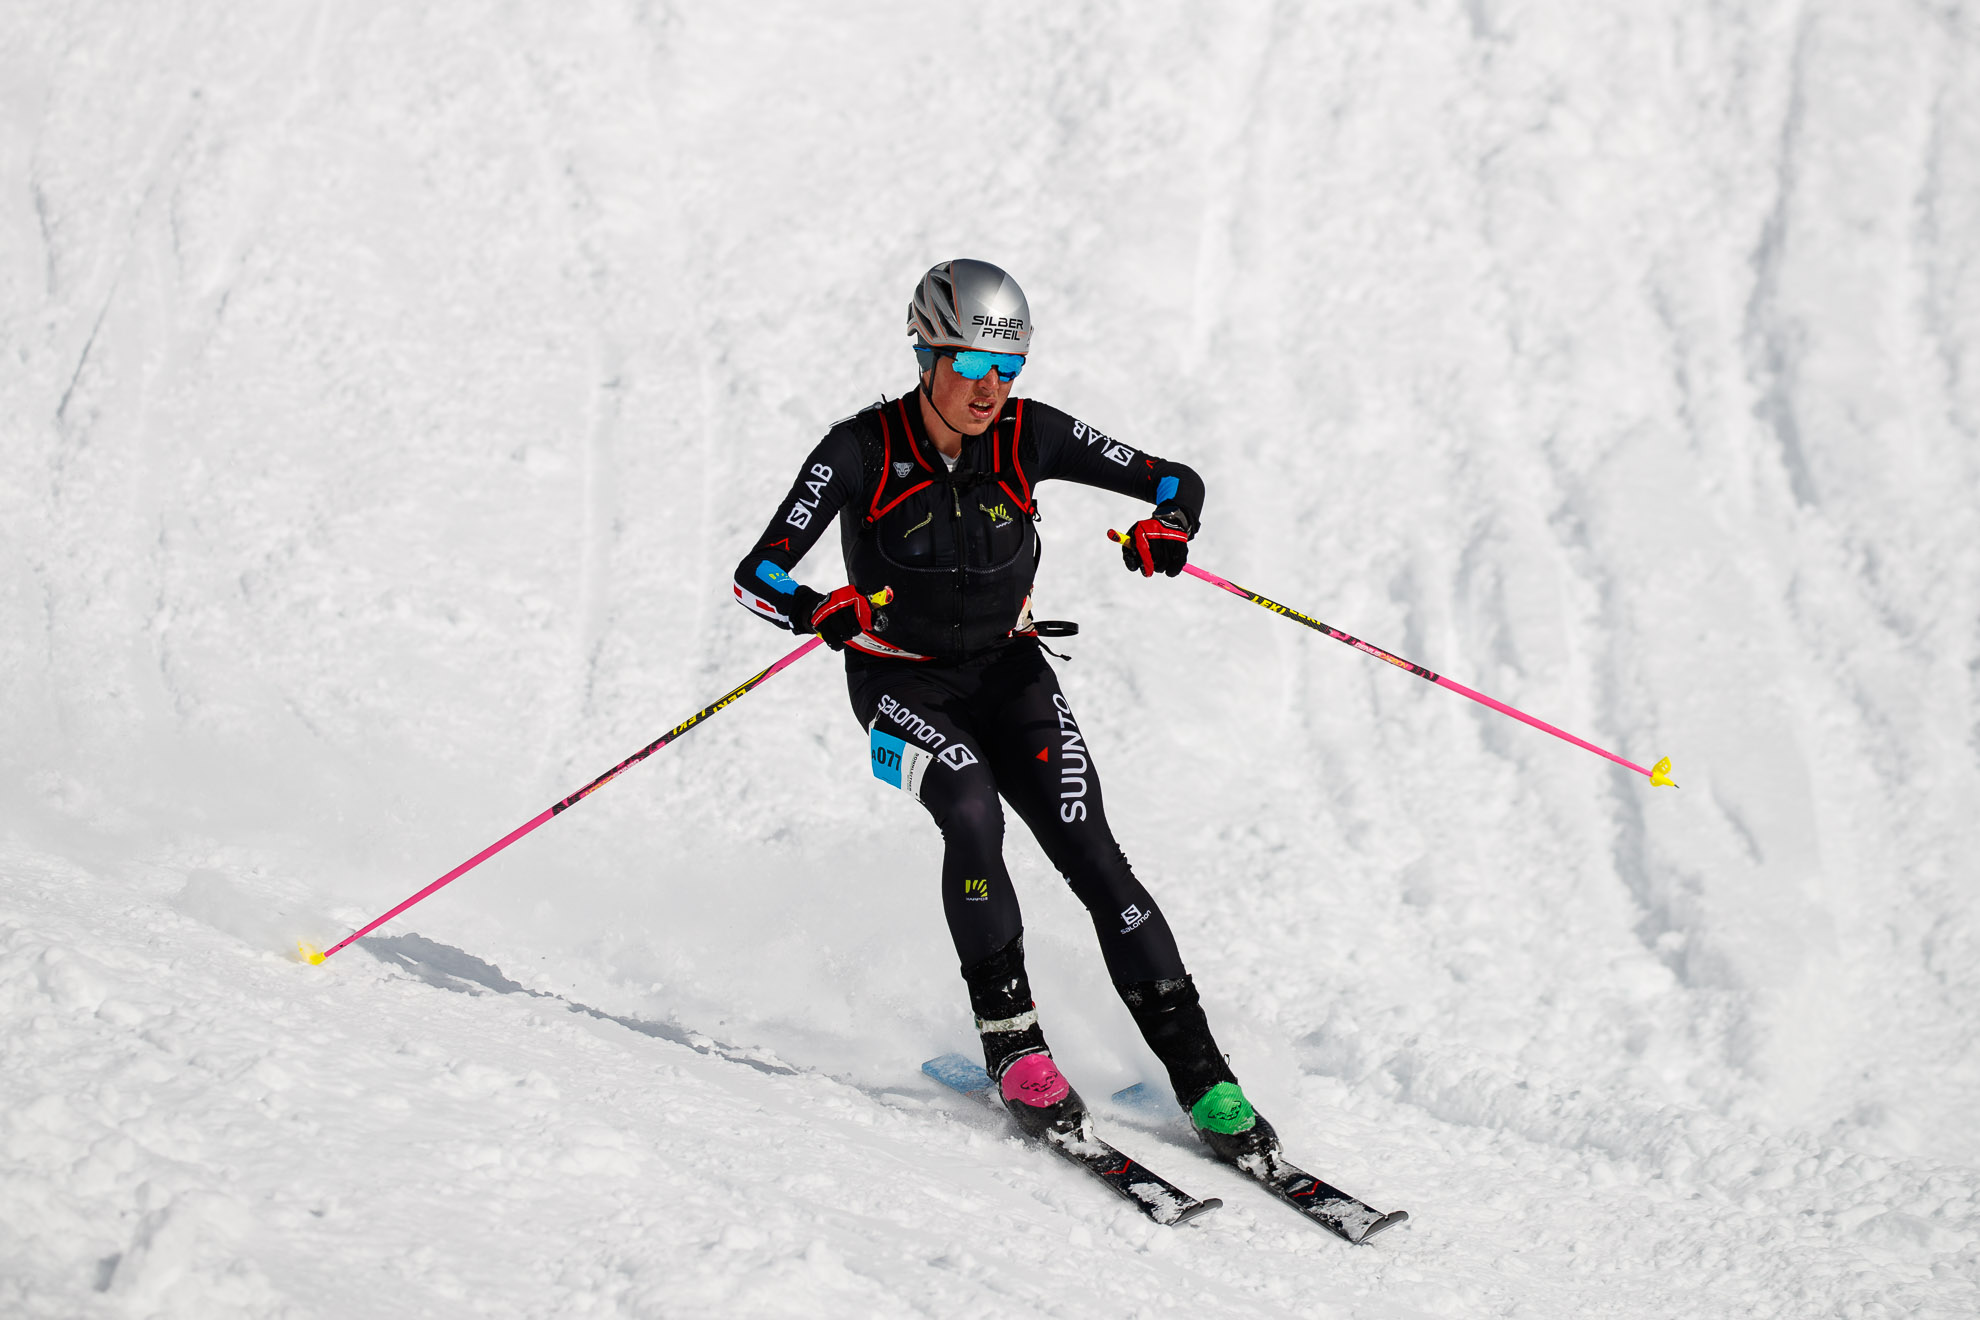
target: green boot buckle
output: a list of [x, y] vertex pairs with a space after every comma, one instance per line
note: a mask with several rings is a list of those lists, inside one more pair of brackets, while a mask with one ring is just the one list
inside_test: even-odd
[[1255, 1111], [1239, 1086], [1231, 1082], [1219, 1082], [1195, 1102], [1190, 1111], [1191, 1120], [1198, 1129], [1231, 1136], [1248, 1130], [1256, 1123]]

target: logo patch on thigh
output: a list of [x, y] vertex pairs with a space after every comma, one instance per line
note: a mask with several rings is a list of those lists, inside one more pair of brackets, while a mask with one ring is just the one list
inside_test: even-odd
[[898, 736], [881, 731], [876, 725], [870, 729], [870, 749], [873, 774], [878, 780], [903, 790], [919, 801], [925, 776], [935, 757], [924, 748], [910, 744]]

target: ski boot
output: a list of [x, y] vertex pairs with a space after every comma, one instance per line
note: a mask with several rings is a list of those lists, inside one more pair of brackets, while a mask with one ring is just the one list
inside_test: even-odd
[[1040, 1027], [1024, 969], [1021, 933], [990, 957], [963, 970], [983, 1048], [986, 1072], [998, 1085], [1003, 1104], [1019, 1127], [1032, 1137], [1077, 1138], [1090, 1127], [1085, 1104], [1057, 1068]]
[[1048, 1052], [1027, 1053], [1009, 1061], [999, 1082], [999, 1092], [1007, 1112], [1027, 1135], [1062, 1142], [1079, 1140], [1089, 1132], [1090, 1119], [1084, 1102], [1056, 1066]]
[[1149, 1046], [1167, 1069], [1178, 1103], [1189, 1115], [1192, 1128], [1218, 1158], [1233, 1164], [1255, 1159], [1270, 1160], [1278, 1155], [1279, 1142], [1271, 1125], [1255, 1113], [1210, 1032], [1191, 976], [1116, 985]]
[[1259, 1173], [1266, 1173], [1280, 1154], [1280, 1144], [1273, 1126], [1255, 1111], [1239, 1086], [1233, 1080], [1216, 1083], [1189, 1107], [1189, 1116], [1193, 1130], [1215, 1156], [1226, 1162]]

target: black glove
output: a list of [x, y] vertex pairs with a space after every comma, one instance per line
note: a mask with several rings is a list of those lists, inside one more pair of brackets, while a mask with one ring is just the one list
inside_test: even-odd
[[833, 651], [843, 649], [847, 642], [872, 627], [872, 613], [870, 600], [854, 586], [848, 584], [822, 598], [809, 613], [807, 631], [816, 632]]
[[1171, 504], [1157, 508], [1151, 517], [1138, 521], [1131, 526], [1121, 543], [1124, 563], [1128, 569], [1151, 577], [1156, 571], [1172, 577], [1181, 573], [1187, 559], [1187, 545], [1194, 531], [1187, 513], [1178, 505]]

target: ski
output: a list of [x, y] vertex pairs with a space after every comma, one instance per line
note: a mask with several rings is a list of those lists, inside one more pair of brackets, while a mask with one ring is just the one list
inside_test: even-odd
[[[1229, 1165], [1346, 1242], [1358, 1244], [1410, 1218], [1405, 1210], [1384, 1214], [1279, 1156], [1255, 1157]], [[1111, 1099], [1123, 1108], [1150, 1117], [1169, 1110], [1156, 1090], [1143, 1082], [1116, 1092]]]
[[1371, 1237], [1409, 1219], [1408, 1211], [1398, 1210], [1385, 1214], [1278, 1156], [1252, 1156], [1230, 1165], [1314, 1222], [1353, 1245], [1367, 1242]]
[[[1222, 1206], [1221, 1199], [1197, 1199], [1093, 1134], [1090, 1119], [1079, 1134], [1070, 1136], [1049, 1133], [1040, 1140], [1057, 1154], [1090, 1173], [1152, 1221], [1167, 1226], [1181, 1225]], [[953, 1052], [925, 1062], [921, 1070], [932, 1079], [1001, 1113], [1006, 1113], [988, 1073], [977, 1063]]]

